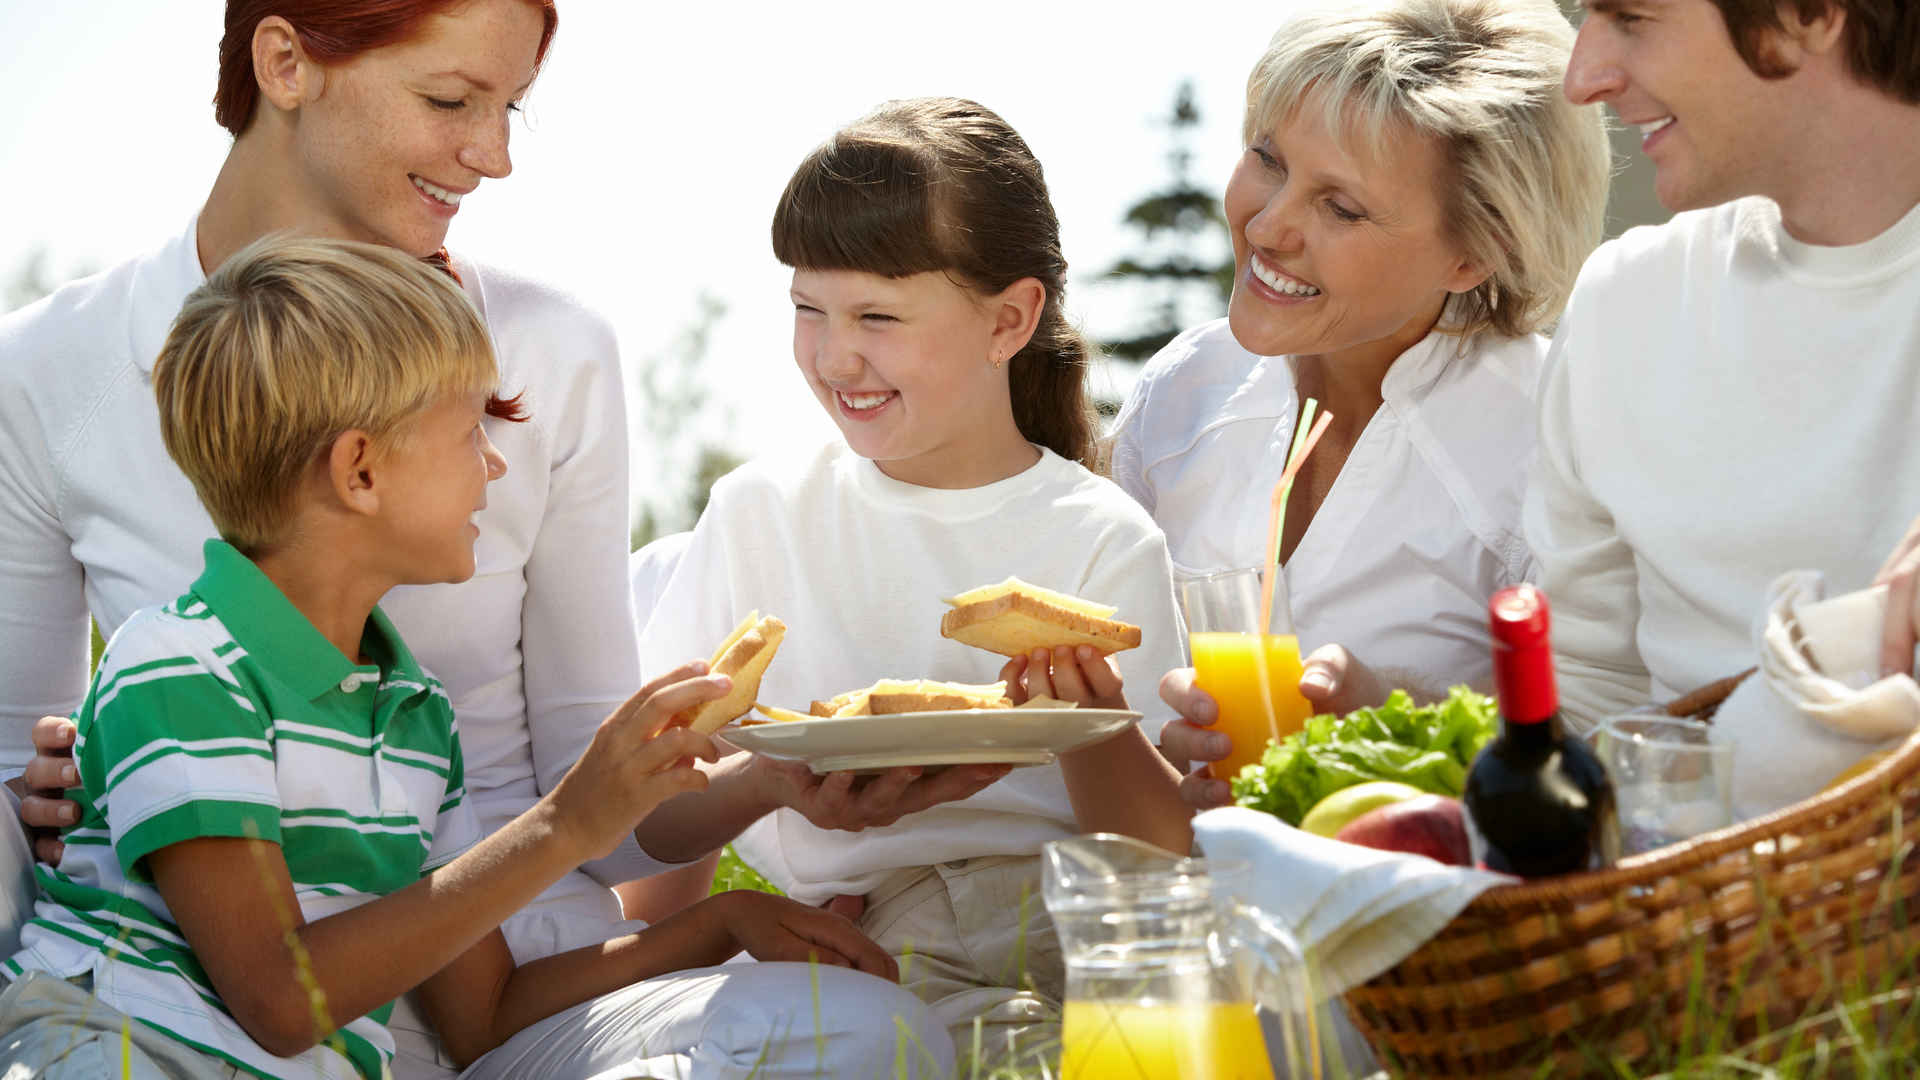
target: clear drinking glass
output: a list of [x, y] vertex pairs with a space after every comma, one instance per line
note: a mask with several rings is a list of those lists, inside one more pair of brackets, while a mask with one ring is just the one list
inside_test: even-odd
[[1596, 731], [1595, 750], [1613, 783], [1623, 854], [1637, 854], [1676, 843], [1732, 824], [1732, 744], [1712, 742], [1709, 725], [1697, 720], [1673, 717], [1653, 707], [1610, 718]]
[[1297, 688], [1304, 667], [1293, 626], [1283, 574], [1275, 584], [1273, 609], [1266, 625], [1259, 625], [1263, 585], [1258, 567], [1198, 573], [1178, 572], [1174, 584], [1189, 634], [1189, 651], [1196, 673], [1196, 684], [1214, 698], [1220, 710], [1214, 728], [1230, 738], [1233, 746], [1228, 758], [1211, 763], [1209, 772], [1215, 779], [1230, 780], [1247, 764], [1258, 762], [1269, 742], [1300, 729], [1313, 710]]

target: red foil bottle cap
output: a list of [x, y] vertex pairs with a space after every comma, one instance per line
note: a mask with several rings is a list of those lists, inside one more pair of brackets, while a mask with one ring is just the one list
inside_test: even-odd
[[1536, 723], [1545, 721], [1557, 711], [1558, 703], [1549, 637], [1550, 613], [1546, 595], [1532, 585], [1523, 584], [1499, 590], [1489, 602], [1489, 627], [1493, 642], [1493, 663], [1496, 691], [1501, 715], [1512, 723]]

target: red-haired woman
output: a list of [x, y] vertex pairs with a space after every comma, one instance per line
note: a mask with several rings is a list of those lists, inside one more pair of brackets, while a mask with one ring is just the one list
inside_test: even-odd
[[[189, 587], [212, 523], [161, 445], [149, 372], [180, 301], [232, 252], [275, 229], [366, 240], [445, 262], [489, 324], [509, 400], [488, 422], [488, 435], [512, 464], [478, 515], [477, 574], [465, 584], [397, 589], [381, 605], [453, 697], [465, 747], [467, 787], [488, 829], [513, 818], [559, 781], [607, 715], [641, 683], [625, 574], [628, 492], [627, 443], [618, 357], [609, 325], [563, 292], [444, 252], [443, 239], [465, 196], [510, 172], [509, 121], [543, 61], [557, 22], [553, 0], [231, 0], [221, 47], [216, 119], [236, 137], [206, 201], [177, 235], [156, 249], [0, 320], [0, 694], [0, 759], [46, 795], [73, 783], [47, 749], [71, 741], [71, 724], [35, 718], [72, 709], [87, 686], [87, 617], [109, 636], [133, 610], [176, 597]], [[534, 1026], [486, 1056], [476, 1072], [485, 1075], [728, 1074], [732, 1061], [777, 1076], [790, 1064], [808, 1074], [874, 1073], [869, 1059], [892, 1059], [898, 1015], [937, 1053], [947, 1038], [910, 997], [876, 978], [828, 969], [815, 990], [804, 966], [775, 964], [692, 972], [645, 981]], [[502, 927], [520, 960], [601, 944], [633, 930], [609, 886], [663, 869], [633, 844], [571, 875]], [[395, 1020], [400, 1076], [444, 1075], [450, 1061], [403, 1006]], [[762, 958], [806, 958], [806, 942], [763, 926]], [[65, 800], [32, 796], [22, 812], [34, 825], [58, 824]], [[825, 1060], [818, 1058], [812, 1016], [824, 1017]]]

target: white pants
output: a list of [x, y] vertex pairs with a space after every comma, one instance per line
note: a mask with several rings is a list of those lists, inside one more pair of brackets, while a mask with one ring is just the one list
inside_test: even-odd
[[[946, 1077], [953, 1068], [953, 1047], [944, 1028], [917, 998], [894, 984], [853, 971], [796, 964], [731, 964], [655, 978], [575, 1007], [530, 1027], [476, 1062], [463, 1077], [571, 1080], [652, 1077], [668, 1080], [747, 1077]], [[596, 911], [571, 911], [579, 903], [543, 905], [516, 916], [510, 943], [517, 954], [545, 955], [637, 929], [639, 924], [610, 923]], [[0, 959], [16, 951], [19, 928], [33, 912], [32, 857], [15, 815], [0, 828]], [[398, 1046], [392, 1069], [399, 1080], [425, 1080], [456, 1075], [431, 1034], [402, 998], [389, 1025]], [[69, 1046], [27, 1076], [106, 1076], [119, 1072], [119, 1025], [116, 1018], [97, 1044]], [[136, 1072], [136, 1077], [192, 1075], [167, 1058], [183, 1047], [135, 1023], [134, 1032], [154, 1035], [159, 1071]], [[106, 1055], [107, 1071], [95, 1070], [89, 1054]], [[74, 989], [62, 980], [50, 980], [49, 994]]]
[[5, 985], [0, 995], [0, 1075], [7, 1080], [103, 1080], [114, 1076], [126, 1080], [234, 1080], [244, 1075], [230, 1063], [170, 1038], [103, 1003], [77, 983], [35, 971]]
[[895, 871], [871, 890], [859, 925], [899, 962], [903, 984], [926, 1003], [963, 1054], [976, 1065], [1032, 1067], [1057, 1050], [1065, 975], [1060, 944], [1040, 894], [1041, 868], [1038, 856], [989, 856]]
[[748, 1077], [847, 1080], [948, 1077], [955, 1053], [946, 1031], [919, 1000], [893, 983], [846, 969], [793, 963], [732, 964], [661, 976], [598, 998], [527, 1028], [473, 1064], [462, 1076], [463, 1080], [555, 1078], [559, 1080], [626, 1080], [637, 1076], [667, 1080], [741, 1080]]

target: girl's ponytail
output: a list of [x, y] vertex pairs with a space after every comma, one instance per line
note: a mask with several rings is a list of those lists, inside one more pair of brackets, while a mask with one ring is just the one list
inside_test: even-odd
[[1085, 337], [1068, 324], [1061, 309], [1061, 297], [1051, 287], [1032, 340], [1010, 360], [1009, 374], [1013, 413], [1020, 432], [1029, 441], [1042, 446], [1098, 472], [1095, 413], [1086, 393], [1086, 377], [1092, 350]]

